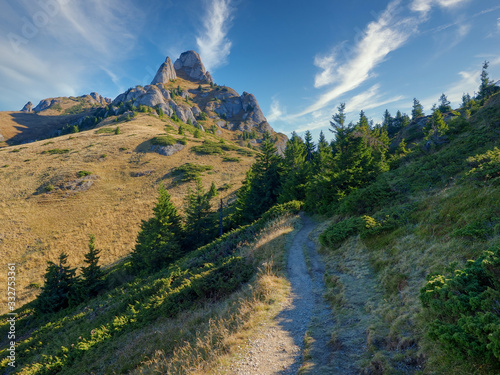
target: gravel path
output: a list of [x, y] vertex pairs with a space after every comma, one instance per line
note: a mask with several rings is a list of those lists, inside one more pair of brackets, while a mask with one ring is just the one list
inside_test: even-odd
[[302, 216], [303, 226], [294, 239], [289, 252], [288, 265], [288, 275], [292, 289], [288, 300], [283, 304], [282, 309], [273, 322], [261, 325], [257, 330], [257, 334], [253, 340], [249, 340], [249, 346], [242, 359], [233, 366], [231, 373], [241, 375], [296, 374], [304, 362], [305, 336], [307, 331], [310, 343], [307, 347], [307, 364], [304, 368], [304, 373], [317, 374], [327, 374], [332, 373], [329, 367], [331, 351], [328, 347], [333, 324], [330, 311], [323, 297], [325, 289], [322, 279], [324, 272], [324, 268], [316, 251], [315, 245], [308, 237], [316, 225], [309, 217]]

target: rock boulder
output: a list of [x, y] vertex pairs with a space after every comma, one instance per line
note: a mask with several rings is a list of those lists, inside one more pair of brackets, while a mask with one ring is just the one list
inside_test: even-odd
[[205, 68], [198, 53], [194, 51], [187, 51], [182, 53], [179, 58], [175, 61], [174, 65], [177, 75], [184, 75], [188, 79], [204, 82], [214, 82], [209, 72]]

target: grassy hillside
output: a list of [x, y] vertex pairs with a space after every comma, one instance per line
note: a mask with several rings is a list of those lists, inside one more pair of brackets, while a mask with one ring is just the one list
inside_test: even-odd
[[[0, 215], [2, 222], [0, 233], [0, 252], [8, 261], [18, 263], [17, 287], [17, 302], [19, 306], [33, 299], [39, 290], [48, 260], [54, 261], [63, 249], [69, 254], [69, 263], [73, 266], [81, 266], [87, 248], [88, 234], [95, 234], [98, 248], [102, 249], [101, 261], [107, 266], [127, 255], [133, 249], [141, 221], [151, 216], [151, 209], [156, 199], [158, 183], [166, 184], [176, 206], [181, 208], [188, 188], [194, 183], [186, 180], [185, 173], [174, 173], [174, 169], [187, 163], [211, 168], [201, 174], [203, 186], [208, 189], [213, 181], [219, 190], [219, 198], [230, 201], [234, 191], [239, 188], [247, 170], [254, 161], [255, 150], [230, 142], [235, 133], [222, 129], [216, 135], [200, 131], [201, 138], [194, 138], [194, 128], [184, 124], [185, 135], [178, 135], [179, 122], [143, 113], [139, 113], [128, 122], [112, 116], [101, 123], [98, 128], [27, 144], [0, 148]], [[169, 157], [152, 151], [153, 138], [167, 135], [175, 141], [186, 143], [182, 150]], [[1, 312], [6, 312], [6, 296], [2, 296]], [[6, 273], [0, 275], [0, 282], [6, 282]], [[209, 141], [208, 146], [219, 145], [208, 150], [205, 141]], [[226, 138], [224, 146], [219, 143]]]
[[[500, 95], [496, 94], [469, 120], [459, 119], [451, 121], [447, 143], [427, 147], [424, 141], [413, 145], [412, 152], [399, 161], [397, 168], [383, 174], [372, 184], [351, 194], [341, 202], [337, 215], [328, 221], [320, 238], [327, 265], [326, 277], [329, 295], [335, 314], [352, 316], [350, 296], [353, 280], [365, 280], [371, 288], [365, 288], [362, 309], [369, 313], [370, 327], [366, 334], [367, 352], [359, 364], [369, 373], [398, 374], [431, 374], [435, 373], [462, 374], [486, 374], [499, 373], [498, 361], [494, 364], [464, 354], [461, 358], [444, 350], [442, 345], [428, 336], [430, 324], [437, 316], [428, 310], [423, 310], [419, 296], [428, 276], [439, 274], [449, 278], [453, 270], [464, 268], [469, 259], [477, 259], [485, 250], [500, 248], [500, 153], [497, 148], [500, 143]], [[339, 327], [339, 331], [331, 333], [333, 337], [342, 337], [344, 327]], [[417, 133], [419, 129], [410, 129], [404, 131]]]
[[[20, 309], [16, 325], [18, 337], [16, 350], [17, 374], [141, 373], [207, 373], [217, 367], [217, 361], [223, 361], [242, 345], [246, 332], [251, 329], [266, 311], [277, 309], [288, 288], [283, 275], [285, 267], [286, 234], [294, 228], [299, 207], [296, 202], [272, 210], [257, 222], [240, 228], [193, 252], [158, 273], [145, 277], [132, 279], [128, 275], [128, 263], [122, 263], [109, 270], [106, 277], [108, 291], [88, 303], [50, 315], [34, 315], [29, 304]], [[1, 347], [6, 348], [8, 324], [4, 318], [0, 327]], [[0, 368], [7, 373], [12, 373], [5, 355], [6, 349], [1, 352]]]

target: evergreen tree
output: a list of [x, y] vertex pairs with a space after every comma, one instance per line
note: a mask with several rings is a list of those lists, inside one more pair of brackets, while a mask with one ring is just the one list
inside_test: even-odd
[[305, 160], [310, 163], [313, 159], [315, 150], [315, 145], [314, 145], [311, 132], [307, 130], [304, 138], [306, 150], [306, 155]]
[[424, 130], [426, 140], [431, 140], [436, 141], [440, 137], [444, 135], [449, 129], [448, 124], [444, 120], [442, 114], [440, 110], [435, 106], [432, 108], [433, 112], [431, 119], [427, 123], [423, 130]]
[[82, 278], [80, 285], [85, 296], [91, 297], [96, 296], [99, 292], [104, 286], [103, 276], [104, 276], [100, 266], [98, 265], [99, 259], [100, 250], [96, 249], [95, 244], [95, 236], [90, 234], [89, 245], [89, 252], [85, 254], [85, 258], [84, 262], [89, 265], [81, 268], [82, 272], [81, 276]]
[[199, 178], [196, 182], [196, 187], [194, 191], [189, 188], [185, 201], [185, 221], [186, 245], [191, 249], [195, 249], [211, 241], [216, 235], [217, 224], [215, 215], [211, 210], [211, 199], [215, 196], [216, 192], [215, 185], [206, 193]]
[[[382, 125], [388, 129], [392, 127], [393, 121], [393, 119], [389, 111], [386, 109], [383, 116], [383, 120]], [[398, 112], [400, 113], [399, 110]]]
[[67, 307], [73, 302], [77, 301], [76, 285], [77, 285], [76, 269], [73, 269], [66, 265], [67, 261], [67, 255], [63, 251], [60, 255], [58, 265], [50, 261], [49, 260], [45, 275], [45, 281], [42, 290], [35, 303], [35, 307], [38, 312], [45, 313], [49, 313], [56, 312]]
[[439, 101], [440, 104], [438, 108], [441, 113], [450, 112], [452, 109], [450, 105], [450, 102], [445, 94], [443, 93], [440, 98]]
[[317, 156], [315, 162], [314, 168], [313, 170], [315, 174], [319, 173], [324, 170], [328, 163], [328, 158], [331, 157], [332, 151], [330, 146], [326, 140], [323, 131], [321, 131], [319, 137], [317, 151]]
[[260, 147], [261, 152], [247, 175], [242, 187], [237, 193], [236, 212], [237, 219], [240, 223], [244, 223], [252, 221], [256, 219], [270, 208], [276, 203], [280, 190], [281, 182], [280, 178], [281, 162], [281, 157], [277, 155], [277, 150], [272, 142], [268, 133], [266, 133]]
[[175, 207], [171, 202], [171, 198], [165, 187], [161, 185], [159, 189], [159, 195], [157, 205], [153, 208], [154, 216], [147, 221], [142, 222], [140, 231], [137, 238], [137, 243], [132, 254], [132, 266], [135, 272], [143, 270], [159, 270], [184, 255], [181, 245], [183, 241], [183, 234], [182, 220]]
[[347, 151], [348, 141], [348, 137], [352, 130], [352, 126], [351, 124], [347, 126], [345, 124], [346, 117], [345, 112], [345, 103], [341, 103], [338, 108], [338, 112], [332, 116], [333, 122], [331, 120], [330, 123], [331, 129], [328, 129], [335, 135], [335, 139], [332, 143], [332, 149], [334, 155], [338, 152], [343, 153]]
[[413, 100], [412, 116], [412, 120], [414, 120], [420, 117], [422, 117], [424, 116], [423, 107], [419, 101], [415, 98]]
[[283, 167], [282, 171], [281, 180], [282, 181], [281, 192], [278, 202], [282, 203], [294, 200], [303, 200], [305, 197], [305, 185], [307, 181], [308, 173], [305, 164], [308, 150], [305, 144], [299, 136], [293, 131], [292, 136], [288, 142], [284, 151]]
[[494, 93], [495, 89], [494, 83], [493, 81], [489, 79], [489, 76], [487, 70], [490, 62], [486, 61], [483, 64], [481, 75], [481, 83], [479, 87], [479, 92], [476, 98], [483, 101], [487, 99]]

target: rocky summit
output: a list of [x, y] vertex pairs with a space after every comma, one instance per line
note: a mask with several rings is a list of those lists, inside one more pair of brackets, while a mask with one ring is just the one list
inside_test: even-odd
[[175, 62], [174, 67], [176, 71], [182, 78], [194, 80], [209, 83], [214, 82], [209, 72], [205, 68], [202, 62], [199, 54], [194, 51], [187, 51], [182, 53], [179, 58]]
[[173, 65], [171, 60], [168, 56], [165, 61], [160, 67], [157, 72], [152, 82], [151, 81], [151, 85], [155, 85], [159, 83], [167, 83], [171, 80], [173, 80], [177, 79], [177, 76]]

